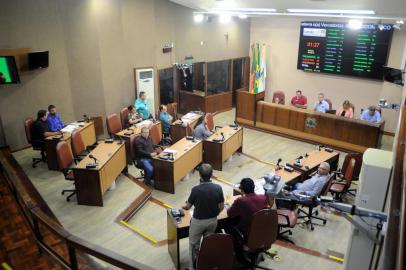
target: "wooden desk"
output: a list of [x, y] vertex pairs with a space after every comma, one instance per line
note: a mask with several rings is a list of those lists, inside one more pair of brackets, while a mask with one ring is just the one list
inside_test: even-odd
[[97, 147], [93, 150], [91, 154], [98, 159], [98, 167], [93, 169], [87, 169], [85, 164], [94, 163], [94, 160], [88, 156], [86, 157], [73, 169], [75, 181], [75, 186], [77, 193], [77, 198], [78, 204], [84, 205], [103, 206], [103, 201], [102, 196], [120, 174], [126, 167], [126, 163], [125, 144], [116, 142], [110, 143], [100, 142]]
[[221, 93], [206, 96], [205, 92], [199, 91], [192, 92], [180, 90], [179, 93], [179, 112], [183, 114], [189, 111], [199, 110], [199, 109], [207, 113], [211, 113], [225, 111], [232, 109], [232, 91], [228, 91]]
[[384, 127], [384, 122], [376, 124], [371, 123], [357, 119], [351, 119], [331, 114], [316, 112], [312, 110], [259, 101], [257, 105], [256, 123], [256, 127], [276, 133], [304, 140], [331, 146], [346, 150], [363, 153], [366, 149], [371, 147], [376, 148], [380, 146], [381, 133]]
[[147, 121], [149, 122], [143, 121], [138, 124], [122, 130], [119, 132], [115, 134], [117, 136], [121, 138], [125, 141], [126, 156], [127, 164], [132, 164], [133, 160], [133, 158], [131, 154], [131, 150], [130, 141], [131, 137], [135, 136], [139, 136], [143, 127], [150, 127], [150, 125], [157, 125], [160, 132], [160, 136], [162, 139], [162, 128], [160, 120], [154, 123]]
[[[56, 150], [56, 146], [58, 142], [62, 140], [67, 142], [68, 146], [71, 148], [71, 133], [64, 133], [62, 138], [58, 140], [53, 138], [59, 137], [61, 135], [47, 137], [45, 140], [45, 149], [47, 157], [48, 169], [51, 170], [59, 170], [57, 159]], [[96, 141], [96, 135], [93, 121], [87, 123], [80, 123], [84, 125], [78, 129], [80, 133], [85, 146], [93, 145]]]
[[[336, 171], [337, 169], [339, 157], [339, 153], [334, 151], [330, 153], [321, 148], [320, 151], [316, 150], [308, 153], [308, 157], [303, 157], [301, 160], [302, 167], [298, 167], [294, 165], [295, 159], [287, 164], [292, 167], [296, 170], [302, 173], [302, 180], [305, 180], [309, 178], [309, 175], [316, 171], [321, 162], [328, 162], [330, 165], [330, 171]], [[305, 169], [307, 165], [308, 169]]]
[[[153, 158], [154, 168], [154, 174], [155, 188], [159, 190], [174, 194], [175, 192], [175, 184], [178, 182], [198, 165], [202, 162], [202, 153], [203, 151], [202, 142], [197, 140], [193, 142], [184, 138], [179, 141], [171, 146], [169, 149], [178, 151], [174, 159], [175, 160], [163, 160], [158, 157]], [[161, 153], [160, 156], [166, 155], [165, 153]]]
[[256, 121], [256, 117], [257, 101], [264, 100], [265, 96], [265, 91], [260, 93], [256, 94], [251, 93], [246, 90], [236, 90], [237, 97], [236, 110], [236, 121], [241, 124], [252, 126], [254, 126]]
[[[218, 170], [222, 170], [222, 164], [237, 151], [242, 153], [243, 137], [243, 128], [239, 127], [235, 129], [227, 125], [216, 131], [216, 133], [212, 134], [207, 140], [203, 141], [203, 158], [204, 162], [212, 165], [214, 169]], [[224, 141], [220, 142], [216, 142], [212, 140], [223, 138], [222, 137], [221, 133], [225, 134], [224, 135]]]
[[[172, 215], [170, 208], [167, 211], [167, 224], [168, 246], [168, 251], [174, 264], [176, 269], [180, 269], [180, 256], [179, 243], [180, 239], [186, 238], [189, 236], [189, 232], [190, 222], [191, 218], [190, 211], [184, 211], [185, 216], [181, 218], [181, 222], [178, 224], [175, 219]], [[217, 229], [222, 229], [226, 227], [229, 223], [229, 221], [226, 208], [225, 207], [218, 217], [218, 222]], [[230, 206], [238, 196], [233, 196], [235, 197], [230, 198], [226, 203]]]
[[187, 124], [188, 124], [193, 128], [194, 128], [198, 120], [201, 116], [200, 114], [196, 114], [190, 117], [182, 117], [182, 120], [177, 120], [172, 123], [170, 129], [170, 135], [173, 143], [175, 143], [183, 138], [188, 135], [193, 135], [191, 134], [187, 134]]

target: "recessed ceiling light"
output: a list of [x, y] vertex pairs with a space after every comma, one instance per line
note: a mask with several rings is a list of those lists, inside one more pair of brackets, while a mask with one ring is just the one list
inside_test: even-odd
[[270, 8], [214, 8], [216, 9], [212, 9], [212, 11], [222, 11], [239, 12], [276, 12], [276, 9]]
[[404, 21], [402, 20], [398, 20], [397, 19], [396, 24], [404, 24]]
[[245, 14], [240, 14], [239, 17], [241, 19], [246, 19], [248, 16]]
[[231, 20], [231, 15], [226, 13], [222, 14], [220, 14], [219, 19], [220, 23], [221, 23], [225, 24], [230, 22]]
[[331, 14], [348, 14], [367, 15], [372, 15], [376, 13], [372, 10], [346, 10], [326, 9], [287, 9], [288, 12], [293, 13], [312, 13]]
[[194, 22], [199, 23], [201, 23], [204, 19], [204, 15], [202, 14], [194, 14]]

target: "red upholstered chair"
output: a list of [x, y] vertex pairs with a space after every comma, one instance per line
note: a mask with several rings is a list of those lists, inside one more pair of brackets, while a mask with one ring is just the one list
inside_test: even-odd
[[[28, 143], [31, 144], [31, 134], [32, 130], [33, 118], [29, 117], [25, 119], [24, 124], [25, 132], [27, 140]], [[32, 158], [32, 167], [35, 168], [38, 163], [42, 162], [46, 162], [45, 149], [36, 147], [33, 146], [33, 150], [38, 151], [40, 151], [41, 155], [41, 158]]]
[[[282, 208], [284, 209], [277, 209], [278, 219], [278, 239], [280, 239], [291, 243], [294, 244], [294, 242], [285, 236], [283, 235], [286, 234], [292, 235], [292, 231], [289, 229], [283, 231], [283, 228], [293, 228], [296, 226], [297, 222], [297, 215], [295, 210], [293, 209], [286, 209]], [[292, 202], [292, 206], [296, 203]]]
[[269, 269], [264, 267], [256, 265], [258, 258], [261, 253], [265, 253], [270, 255], [267, 251], [271, 246], [277, 239], [278, 225], [278, 216], [276, 210], [270, 209], [264, 209], [255, 213], [253, 217], [248, 231], [248, 235], [246, 239], [244, 239], [243, 249], [248, 255], [250, 259], [249, 267], [252, 269], [260, 268], [263, 269]]
[[123, 129], [128, 127], [126, 125], [126, 120], [128, 116], [128, 109], [129, 108], [125, 107], [121, 109], [120, 114], [121, 125]]
[[[62, 171], [64, 175], [66, 180], [75, 182], [74, 181], [74, 176], [73, 172], [71, 168], [74, 162], [74, 158], [70, 149], [68, 145], [65, 141], [62, 141], [57, 144], [56, 149], [56, 153], [59, 169], [60, 170]], [[69, 201], [72, 196], [76, 194], [76, 190], [75, 189], [71, 189], [67, 190], [66, 189], [62, 191], [62, 196], [66, 192], [70, 192], [71, 194], [67, 197], [67, 201]]]
[[205, 116], [205, 120], [207, 125], [207, 127], [209, 130], [213, 130], [214, 128], [214, 121], [213, 114], [209, 113], [208, 112]]
[[120, 121], [116, 113], [115, 113], [108, 115], [106, 119], [106, 124], [108, 132], [111, 138], [113, 138], [115, 134], [121, 130], [121, 126]]
[[190, 127], [192, 126], [188, 123], [187, 122], [186, 131], [186, 135], [189, 136], [193, 136], [193, 131], [194, 131], [193, 127]]
[[167, 112], [173, 117], [173, 121], [177, 120], [178, 119], [177, 114], [177, 103], [170, 103], [168, 104], [167, 105]]
[[355, 163], [352, 180], [358, 180], [360, 172], [362, 166], [362, 162], [363, 154], [361, 153], [348, 153], [345, 158], [342, 166], [341, 171], [346, 171], [348, 165], [352, 157], [353, 158], [355, 159]]
[[275, 103], [276, 103], [276, 98], [280, 99], [279, 100], [278, 104], [283, 104], [284, 106], [285, 102], [285, 93], [282, 91], [276, 91], [273, 93], [272, 102]]
[[221, 270], [227, 270], [232, 269], [233, 263], [234, 254], [234, 250], [233, 241], [231, 236], [227, 234], [213, 234], [204, 238], [202, 242], [196, 264], [197, 270], [214, 270], [212, 269]]
[[79, 161], [89, 154], [90, 152], [95, 146], [90, 146], [86, 147], [84, 143], [81, 135], [79, 131], [77, 130], [76, 130], [72, 132], [71, 137], [71, 144], [73, 155], [75, 159], [75, 162]]
[[354, 170], [356, 161], [355, 158], [351, 158], [345, 171], [344, 177], [338, 180], [333, 181], [331, 186], [329, 190], [332, 193], [336, 200], [340, 200], [341, 201], [344, 195], [347, 194], [356, 195], [350, 190], [351, 182], [352, 184], [353, 174]]
[[149, 128], [149, 135], [151, 138], [153, 144], [155, 145], [159, 145], [161, 143], [162, 137], [161, 133], [157, 125], [156, 124], [152, 124]]
[[142, 163], [137, 162], [137, 152], [135, 144], [136, 140], [139, 136], [135, 134], [134, 134], [130, 136], [130, 144], [129, 142], [131, 158], [135, 167], [140, 170], [141, 177], [136, 178], [139, 180], [140, 180], [144, 178], [144, 169], [142, 165]]

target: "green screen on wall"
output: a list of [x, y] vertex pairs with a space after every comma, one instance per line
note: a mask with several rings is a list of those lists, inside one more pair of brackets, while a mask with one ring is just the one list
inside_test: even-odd
[[14, 56], [0, 56], [0, 84], [10, 84], [19, 83], [20, 81], [18, 72]]

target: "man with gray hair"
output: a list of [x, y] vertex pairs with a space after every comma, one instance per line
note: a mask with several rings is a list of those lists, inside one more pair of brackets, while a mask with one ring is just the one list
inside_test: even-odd
[[189, 230], [189, 243], [190, 265], [190, 270], [195, 269], [195, 263], [200, 247], [201, 238], [214, 233], [217, 226], [217, 217], [224, 208], [224, 198], [222, 189], [220, 185], [211, 182], [213, 168], [210, 164], [202, 164], [199, 168], [200, 184], [193, 187], [190, 195], [184, 206], [182, 208], [188, 211], [193, 205], [194, 207], [193, 216], [192, 217]]
[[135, 143], [137, 158], [137, 162], [141, 163], [145, 173], [144, 177], [145, 179], [144, 183], [148, 185], [153, 185], [152, 181], [154, 169], [152, 158], [156, 156], [157, 152], [154, 149], [152, 141], [149, 135], [149, 128], [143, 127], [141, 130], [141, 136], [136, 137]]
[[319, 93], [318, 96], [318, 102], [317, 100], [314, 106], [314, 111], [325, 113], [329, 110], [331, 109], [328, 102], [325, 100], [324, 95], [323, 93]]
[[367, 121], [371, 123], [377, 123], [381, 121], [381, 116], [379, 112], [376, 107], [372, 105], [373, 106], [369, 106], [368, 110], [364, 110], [361, 115], [361, 120]]
[[309, 179], [305, 181], [302, 183], [297, 183], [293, 188], [292, 194], [298, 195], [317, 196], [319, 195], [328, 179], [329, 175], [330, 167], [329, 163], [325, 162], [322, 162], [319, 166], [317, 173]]

